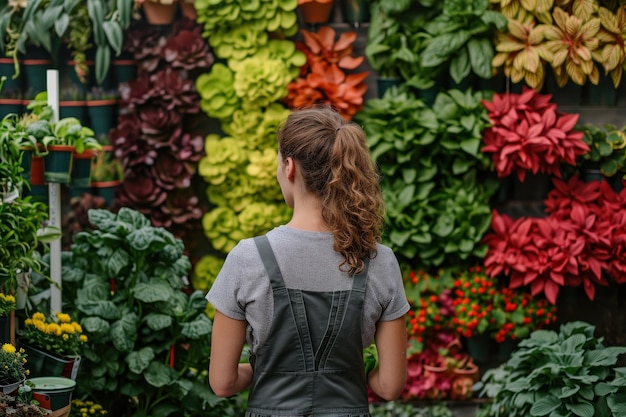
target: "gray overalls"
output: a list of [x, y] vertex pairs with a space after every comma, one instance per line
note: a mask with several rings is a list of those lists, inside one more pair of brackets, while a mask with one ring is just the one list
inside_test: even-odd
[[250, 359], [254, 372], [248, 400], [247, 417], [287, 416], [292, 417], [310, 416], [321, 417], [369, 417], [361, 333], [361, 323], [367, 276], [368, 259], [363, 272], [354, 277], [352, 289], [347, 291], [317, 292], [286, 288], [272, 249], [266, 236], [259, 236], [255, 241], [272, 285], [274, 304], [273, 320], [268, 338]]

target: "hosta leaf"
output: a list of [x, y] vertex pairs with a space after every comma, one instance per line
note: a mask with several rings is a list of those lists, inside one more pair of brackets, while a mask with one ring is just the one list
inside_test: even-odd
[[551, 395], [548, 395], [535, 402], [531, 408], [530, 413], [531, 416], [544, 416], [549, 414], [553, 411], [557, 409], [561, 404], [561, 400]]
[[149, 365], [155, 356], [152, 348], [146, 347], [138, 351], [134, 351], [128, 354], [126, 358], [126, 361], [131, 371], [137, 374], [141, 374]]
[[145, 380], [151, 385], [158, 388], [165, 386], [170, 384], [177, 379], [177, 374], [175, 370], [164, 364], [156, 361], [152, 361], [149, 366], [147, 370], [143, 373]]
[[568, 404], [570, 403], [565, 403], [566, 408], [574, 414], [580, 417], [594, 417], [594, 409], [593, 405], [587, 402], [579, 402], [581, 403]]

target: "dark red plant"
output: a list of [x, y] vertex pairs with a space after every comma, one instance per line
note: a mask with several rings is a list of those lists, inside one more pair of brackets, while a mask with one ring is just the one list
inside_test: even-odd
[[185, 240], [185, 232], [198, 228], [204, 209], [199, 198], [193, 194], [192, 181], [197, 169], [198, 162], [204, 155], [204, 142], [201, 132], [196, 130], [200, 125], [199, 98], [195, 85], [194, 70], [210, 67], [214, 59], [205, 40], [201, 36], [201, 27], [187, 19], [183, 19], [173, 27], [172, 34], [167, 37], [150, 27], [138, 26], [132, 30], [128, 48], [134, 55], [139, 67], [137, 79], [128, 81], [121, 89], [122, 107], [118, 121], [118, 127], [111, 132], [111, 141], [115, 149], [115, 155], [123, 164], [125, 180], [116, 194], [116, 206], [130, 207], [148, 216], [154, 225], [168, 228], [173, 234]]
[[586, 153], [589, 149], [582, 139], [584, 133], [573, 130], [579, 118], [579, 114], [568, 114], [557, 111], [556, 104], [550, 103], [551, 95], [541, 95], [536, 90], [525, 87], [522, 94], [505, 93], [494, 95], [492, 101], [483, 100], [483, 105], [487, 108], [492, 126], [483, 131], [484, 146], [481, 151], [491, 154], [495, 168], [499, 177], [505, 177], [515, 173], [523, 183], [527, 171], [535, 173], [541, 172], [561, 177], [560, 164], [576, 165], [576, 157]]

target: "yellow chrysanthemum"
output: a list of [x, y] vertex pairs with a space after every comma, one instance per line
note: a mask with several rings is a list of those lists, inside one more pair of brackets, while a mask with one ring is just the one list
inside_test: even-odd
[[65, 322], [61, 324], [60, 327], [63, 333], [72, 334], [74, 334], [76, 331], [75, 327], [72, 324]]
[[16, 352], [16, 348], [11, 344], [3, 344], [2, 349], [3, 351], [11, 354]]
[[32, 319], [36, 321], [43, 321], [45, 320], [45, 316], [44, 314], [40, 312], [37, 312], [33, 314]]
[[69, 314], [57, 312], [56, 315], [57, 318], [60, 323], [69, 323], [71, 322], [71, 318]]

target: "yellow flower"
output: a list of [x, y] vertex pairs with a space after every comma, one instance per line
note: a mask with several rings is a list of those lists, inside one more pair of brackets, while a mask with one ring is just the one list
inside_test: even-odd
[[71, 318], [69, 314], [61, 313], [62, 312], [57, 312], [56, 315], [57, 318], [60, 323], [69, 323], [71, 322]]
[[60, 326], [61, 329], [63, 333], [72, 334], [74, 334], [76, 330], [75, 331], [75, 327], [71, 324], [66, 322], [63, 322]]
[[84, 343], [88, 341], [88, 339], [86, 335], [80, 335], [79, 340]]
[[35, 321], [43, 321], [45, 320], [45, 316], [44, 314], [40, 312], [37, 312], [33, 314], [32, 319]]
[[11, 354], [16, 352], [16, 348], [11, 344], [3, 344], [2, 349], [3, 351]]
[[61, 327], [56, 323], [48, 323], [46, 327], [46, 331], [47, 333], [59, 336], [62, 334]]

